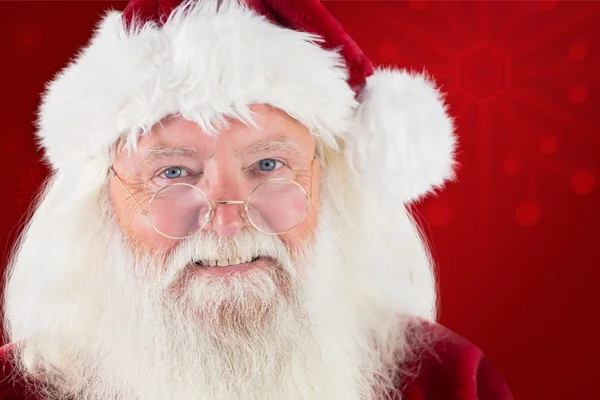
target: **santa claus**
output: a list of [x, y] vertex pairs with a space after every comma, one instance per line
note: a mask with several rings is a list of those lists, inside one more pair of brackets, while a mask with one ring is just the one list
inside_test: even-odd
[[194, 0], [132, 0], [122, 12], [111, 11], [102, 19], [88, 46], [49, 85], [40, 109], [37, 134], [52, 172], [10, 261], [4, 301], [7, 344], [1, 350], [3, 399], [186, 400], [237, 400], [511, 399], [504, 381], [475, 345], [436, 324], [436, 288], [432, 265], [424, 239], [406, 207], [454, 177], [456, 138], [440, 92], [426, 74], [375, 68], [318, 0]]

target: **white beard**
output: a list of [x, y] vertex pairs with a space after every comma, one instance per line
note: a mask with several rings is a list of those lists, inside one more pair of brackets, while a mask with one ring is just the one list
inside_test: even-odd
[[[426, 343], [411, 312], [430, 300], [427, 259], [419, 253], [420, 239], [408, 219], [389, 219], [389, 231], [376, 213], [346, 215], [345, 210], [359, 210], [363, 201], [334, 174], [324, 180], [319, 207], [319, 224], [314, 236], [314, 246], [288, 250], [278, 238], [249, 230], [231, 240], [220, 240], [209, 234], [182, 243], [169, 259], [158, 261], [146, 254], [133, 254], [118, 229], [104, 188], [73, 197], [71, 187], [51, 186], [12, 262], [5, 304], [11, 341], [27, 340], [18, 350], [16, 366], [25, 374], [48, 384], [37, 386], [40, 399], [122, 400], [238, 400], [296, 400], [363, 400], [384, 399], [395, 378], [405, 373], [403, 362], [416, 354]], [[224, 258], [237, 247], [259, 249], [276, 260], [277, 269], [256, 269], [228, 280], [197, 275], [186, 284], [184, 271], [191, 259]], [[394, 278], [393, 292], [382, 286], [382, 271]], [[392, 241], [386, 232], [395, 232], [400, 227], [401, 237]], [[368, 231], [355, 230], [356, 224]], [[342, 170], [334, 165], [329, 171]]]
[[[405, 325], [372, 309], [356, 289], [356, 278], [339, 262], [342, 258], [336, 246], [331, 242], [333, 213], [323, 204], [314, 248], [295, 249], [293, 258], [278, 238], [247, 230], [233, 239], [222, 240], [210, 233], [185, 242], [164, 262], [157, 262], [147, 254], [134, 255], [123, 241], [116, 224], [108, 216], [102, 224], [101, 237], [95, 237], [95, 260], [77, 301], [78, 329], [58, 329], [31, 341], [29, 350], [36, 357], [35, 370], [55, 387], [42, 394], [47, 398], [64, 398], [74, 393], [76, 399], [153, 400], [176, 399], [237, 400], [325, 399], [364, 400], [378, 398], [389, 381], [391, 364], [404, 345]], [[191, 259], [217, 258], [244, 246], [250, 246], [275, 259], [277, 268], [253, 270], [227, 279], [197, 275], [188, 280], [181, 278], [185, 267]], [[173, 284], [182, 283], [181, 290], [173, 290]]]

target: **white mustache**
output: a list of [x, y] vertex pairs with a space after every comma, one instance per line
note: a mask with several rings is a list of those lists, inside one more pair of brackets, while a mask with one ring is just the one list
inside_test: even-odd
[[271, 258], [277, 266], [284, 267], [290, 263], [290, 251], [277, 236], [265, 234], [249, 228], [242, 230], [237, 236], [225, 238], [219, 236], [213, 231], [203, 232], [184, 240], [169, 256], [166, 263], [168, 272], [180, 272], [190, 264], [200, 260], [238, 259], [245, 260], [261, 257]]

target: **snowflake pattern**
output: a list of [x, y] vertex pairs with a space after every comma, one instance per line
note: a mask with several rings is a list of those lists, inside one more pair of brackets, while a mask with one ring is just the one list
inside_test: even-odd
[[14, 186], [12, 194], [15, 200], [15, 203], [19, 213], [25, 213], [32, 204], [35, 196], [38, 192], [42, 184], [48, 173], [38, 160], [17, 173], [17, 184]]
[[39, 26], [32, 23], [26, 23], [18, 28], [15, 35], [15, 43], [20, 52], [27, 55], [33, 55], [37, 54], [43, 45], [43, 40], [44, 36], [42, 30]]

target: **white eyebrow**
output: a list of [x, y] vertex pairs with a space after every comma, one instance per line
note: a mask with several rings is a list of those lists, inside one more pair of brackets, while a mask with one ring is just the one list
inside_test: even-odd
[[302, 155], [302, 151], [298, 145], [290, 139], [286, 137], [281, 137], [277, 138], [258, 141], [249, 146], [248, 151], [249, 153], [266, 152], [271, 151], [275, 152], [280, 151], [293, 153], [293, 154], [298, 156]]
[[178, 155], [191, 158], [198, 157], [198, 152], [196, 148], [190, 147], [184, 147], [162, 146], [157, 146], [151, 148], [143, 157], [144, 161], [147, 161], [151, 159], [162, 159], [174, 155]]
[[[255, 142], [247, 148], [246, 153], [252, 154], [260, 152], [284, 152], [291, 153], [297, 156], [301, 156], [303, 153], [298, 144], [287, 137], [279, 137], [277, 138], [262, 140]], [[176, 155], [191, 158], [195, 158], [199, 157], [199, 153], [197, 149], [193, 147], [158, 146], [157, 146], [156, 146], [149, 149], [147, 153], [143, 157], [143, 161], [158, 160]]]

